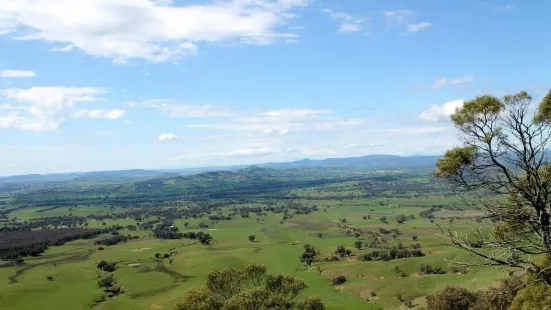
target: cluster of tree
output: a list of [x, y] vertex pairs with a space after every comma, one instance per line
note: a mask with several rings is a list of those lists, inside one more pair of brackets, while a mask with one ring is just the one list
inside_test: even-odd
[[189, 290], [183, 302], [176, 307], [177, 310], [248, 310], [279, 309], [322, 310], [326, 308], [319, 298], [308, 297], [300, 301], [296, 301], [296, 297], [308, 287], [304, 280], [292, 276], [267, 274], [267, 269], [264, 265], [256, 264], [247, 265], [244, 270], [231, 268], [215, 269], [208, 274], [206, 286]]
[[447, 272], [440, 267], [437, 267], [426, 264], [421, 264], [420, 267], [420, 273], [423, 274], [444, 274]]
[[193, 232], [187, 232], [183, 234], [182, 233], [182, 237], [187, 239], [196, 240], [196, 239], [203, 244], [206, 245], [211, 244], [209, 243], [213, 240], [212, 236], [209, 234], [201, 231], [197, 233]]
[[402, 232], [396, 228], [389, 229], [383, 228], [385, 227], [380, 227], [379, 230], [380, 234], [383, 235], [391, 235], [393, 238], [394, 239], [398, 238], [396, 237], [402, 234]]
[[349, 256], [347, 257], [349, 257], [353, 255], [351, 250], [350, 249], [346, 249], [344, 246], [340, 245], [338, 245], [334, 253], [342, 258]]
[[179, 228], [166, 223], [161, 223], [156, 226], [153, 230], [153, 234], [155, 238], [164, 239], [179, 239], [184, 238], [183, 233], [179, 232]]
[[103, 260], [97, 264], [97, 268], [107, 272], [114, 272], [116, 269], [116, 262], [110, 263], [107, 262]]
[[37, 256], [44, 252], [50, 246], [58, 246], [70, 241], [80, 239], [86, 239], [91, 238], [106, 232], [105, 230], [95, 229], [71, 228], [63, 229], [45, 229], [29, 231], [10, 231], [0, 232], [0, 259], [7, 260], [15, 259], [19, 257], [33, 256]]
[[113, 236], [99, 240], [96, 240], [94, 243], [97, 245], [104, 245], [108, 246], [115, 245], [122, 242], [125, 242], [129, 239], [125, 236], [121, 235], [113, 235]]
[[309, 244], [305, 244], [307, 245], [304, 245], [304, 251], [299, 258], [301, 262], [305, 264], [309, 267], [311, 266], [316, 259], [316, 258], [319, 254], [315, 249], [314, 247]]
[[122, 288], [114, 278], [112, 274], [102, 278], [97, 283], [99, 288], [103, 289], [103, 291], [107, 293], [109, 297], [111, 297], [122, 294], [123, 292]]
[[398, 224], [402, 224], [406, 222], [407, 220], [411, 220], [415, 219], [415, 216], [413, 215], [406, 216], [404, 215], [397, 215], [396, 218], [396, 220]]
[[395, 259], [407, 258], [414, 257], [421, 257], [426, 255], [419, 249], [410, 249], [403, 247], [398, 246], [392, 248], [389, 250], [377, 250], [369, 253], [365, 253], [360, 256], [360, 259], [366, 261], [387, 261]]

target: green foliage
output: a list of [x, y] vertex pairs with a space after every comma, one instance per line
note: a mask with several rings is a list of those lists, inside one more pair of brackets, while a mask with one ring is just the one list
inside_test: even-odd
[[304, 300], [300, 301], [296, 304], [296, 308], [299, 310], [325, 310], [325, 307], [323, 303], [319, 297], [313, 297], [309, 296], [304, 299]]
[[547, 309], [551, 308], [551, 287], [547, 285], [541, 281], [539, 281], [534, 284], [529, 285], [518, 293], [509, 309], [512, 310], [520, 310], [543, 309]]
[[452, 286], [449, 286], [441, 291], [433, 295], [427, 295], [426, 298], [428, 309], [433, 310], [469, 310], [471, 306], [475, 305], [476, 299], [476, 295], [472, 293], [466, 289]]
[[536, 116], [535, 114], [534, 121], [539, 123], [543, 122], [550, 123], [551, 121], [551, 89], [546, 96], [543, 99], [538, 108], [538, 109]]
[[489, 95], [485, 95], [474, 98], [476, 99], [469, 101], [464, 103], [463, 107], [457, 109], [455, 113], [451, 117], [454, 124], [461, 127], [469, 126], [478, 119], [486, 117], [494, 116], [500, 113], [505, 107], [503, 103], [497, 98], [493, 96]]
[[212, 292], [206, 287], [202, 287], [198, 288], [194, 288], [189, 290], [185, 299], [184, 302], [176, 306], [176, 310], [217, 310], [222, 308], [224, 304], [220, 299], [216, 298]]
[[476, 147], [472, 146], [465, 147], [458, 147], [448, 151], [444, 155], [444, 157], [437, 162], [435, 176], [442, 178], [452, 178], [457, 176], [465, 166], [471, 165], [475, 161], [476, 155]]
[[110, 263], [107, 262], [103, 260], [97, 264], [97, 268], [107, 272], [114, 272], [116, 269], [116, 262]]
[[176, 309], [180, 310], [203, 309], [247, 310], [268, 309], [301, 309], [310, 310], [324, 309], [320, 299], [314, 298], [308, 298], [300, 302], [296, 302], [295, 298], [308, 287], [304, 280], [289, 275], [274, 275], [266, 274], [266, 266], [259, 264], [250, 264], [243, 270], [232, 268], [213, 269], [207, 276], [207, 285], [199, 289], [190, 290], [183, 303], [179, 304]]
[[244, 270], [245, 274], [245, 277], [249, 280], [251, 285], [256, 287], [260, 286], [266, 276], [267, 268], [265, 265], [256, 263], [252, 263], [252, 264], [247, 265]]
[[207, 276], [207, 282], [206, 286], [214, 295], [225, 301], [229, 300], [233, 296], [242, 290], [244, 285], [245, 280], [243, 272], [234, 268], [222, 268], [212, 270]]

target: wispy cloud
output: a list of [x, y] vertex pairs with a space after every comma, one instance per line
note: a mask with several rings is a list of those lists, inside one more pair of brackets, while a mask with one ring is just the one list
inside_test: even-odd
[[391, 26], [394, 25], [401, 25], [408, 24], [413, 17], [414, 17], [416, 13], [412, 10], [407, 9], [403, 9], [401, 10], [392, 10], [386, 11], [383, 13], [384, 15], [387, 19]]
[[443, 77], [439, 77], [432, 83], [431, 88], [433, 89], [437, 89], [442, 88], [448, 86], [456, 86], [468, 83], [474, 81], [474, 77], [471, 75], [466, 75], [462, 76], [453, 78]]
[[331, 9], [326, 8], [321, 11], [327, 14], [333, 19], [339, 21], [339, 27], [338, 25], [339, 32], [346, 33], [362, 31], [366, 22], [367, 22], [367, 18], [360, 18], [344, 12], [335, 11]]
[[401, 10], [391, 10], [383, 12], [383, 14], [387, 20], [387, 27], [390, 28], [397, 27], [401, 27], [405, 26], [407, 31], [413, 33], [418, 32], [429, 29], [433, 24], [427, 21], [415, 22], [417, 14], [414, 10], [404, 9]]
[[409, 24], [407, 28], [408, 32], [417, 32], [425, 30], [431, 27], [433, 25], [429, 22], [420, 22], [422, 23]]
[[209, 105], [198, 105], [184, 104], [177, 101], [164, 99], [156, 99], [154, 100], [150, 100], [139, 102], [128, 102], [127, 105], [132, 107], [139, 106], [153, 108], [163, 112], [167, 115], [173, 117], [201, 118], [204, 117], [228, 117], [235, 114], [229, 109], [216, 108]]
[[158, 140], [161, 141], [175, 141], [181, 139], [181, 135], [170, 133], [163, 133], [158, 136]]
[[514, 9], [516, 7], [512, 4], [506, 4], [504, 5], [503, 5], [495, 7], [495, 10], [498, 11], [510, 11]]
[[225, 122], [207, 123], [189, 125], [190, 128], [198, 128], [215, 130], [234, 131], [246, 131], [270, 134], [286, 134], [307, 131], [323, 131], [350, 128], [354, 128], [363, 124], [364, 120], [356, 118], [343, 118], [327, 117], [333, 111], [325, 110], [293, 109], [289, 108], [284, 109], [272, 110], [256, 112], [243, 112], [235, 117]]
[[97, 109], [90, 110], [82, 109], [84, 110], [79, 110], [73, 113], [73, 117], [76, 118], [80, 118], [99, 119], [103, 118], [104, 119], [118, 119], [122, 117], [125, 113], [125, 111], [121, 109], [113, 109], [109, 110]]
[[0, 77], [3, 78], [24, 78], [35, 77], [36, 75], [37, 74], [33, 71], [25, 70], [19, 70], [8, 69], [4, 70], [0, 70]]

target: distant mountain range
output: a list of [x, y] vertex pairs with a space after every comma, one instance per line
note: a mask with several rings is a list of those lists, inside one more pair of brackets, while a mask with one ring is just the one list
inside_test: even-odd
[[[250, 166], [248, 165], [235, 165], [237, 166], [214, 167], [179, 169], [169, 169], [149, 170], [139, 169], [112, 171], [79, 172], [73, 173], [43, 174], [35, 174], [0, 177], [0, 184], [57, 182], [76, 181], [111, 182], [136, 180], [144, 180], [155, 177], [175, 177], [181, 175], [188, 175], [216, 171], [235, 171]], [[256, 167], [279, 169], [316, 168], [322, 168], [336, 170], [368, 170], [431, 169], [441, 156], [412, 156], [378, 155], [368, 155], [360, 157], [332, 158], [320, 160], [304, 159], [291, 162], [257, 164]]]

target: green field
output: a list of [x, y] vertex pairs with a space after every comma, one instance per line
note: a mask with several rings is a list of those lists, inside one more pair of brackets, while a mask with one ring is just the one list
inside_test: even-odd
[[[467, 212], [443, 210], [444, 216], [431, 222], [427, 219], [419, 217], [419, 213], [434, 204], [458, 205], [461, 199], [433, 195], [420, 197], [396, 198], [363, 198], [335, 199], [334, 192], [356, 195], [361, 190], [344, 182], [343, 184], [294, 190], [291, 194], [303, 196], [314, 195], [321, 191], [334, 198], [325, 200], [322, 195], [313, 200], [299, 197], [296, 201], [306, 205], [317, 205], [318, 211], [307, 214], [297, 214], [282, 222], [282, 215], [270, 213], [258, 216], [251, 212], [249, 219], [238, 215], [227, 221], [209, 221], [205, 214], [196, 219], [177, 219], [172, 223], [182, 231], [206, 231], [215, 238], [210, 245], [203, 245], [193, 239], [164, 240], [152, 238], [149, 230], [128, 231], [123, 229], [119, 232], [141, 237], [100, 250], [93, 240], [78, 240], [50, 248], [39, 257], [27, 258], [22, 266], [13, 266], [9, 261], [0, 266], [0, 309], [13, 309], [171, 309], [182, 300], [189, 288], [204, 285], [207, 273], [214, 267], [242, 267], [251, 262], [264, 263], [272, 273], [292, 274], [307, 280], [309, 288], [299, 297], [313, 295], [320, 296], [328, 309], [400, 309], [402, 303], [397, 296], [412, 297], [417, 308], [424, 306], [424, 296], [451, 284], [477, 289], [489, 287], [507, 274], [498, 269], [473, 269], [465, 274], [454, 274], [445, 259], [470, 260], [468, 255], [447, 244], [443, 238], [438, 236], [437, 223], [447, 225], [449, 216], [463, 217]], [[389, 238], [389, 245], [420, 243], [426, 256], [421, 257], [369, 262], [358, 260], [362, 253], [374, 250], [353, 248], [356, 237], [347, 235], [344, 228], [338, 226], [345, 218], [347, 225], [358, 229], [376, 231], [382, 227], [388, 229], [397, 228], [401, 233], [396, 240]], [[9, 214], [11, 218], [26, 219], [66, 215], [81, 216], [107, 211], [105, 206], [79, 206], [71, 208], [59, 208], [40, 212], [41, 208], [25, 208]], [[122, 294], [98, 303], [103, 293], [95, 284], [103, 272], [95, 267], [100, 260], [118, 263], [114, 276], [124, 290]], [[304, 244], [309, 244], [321, 252], [321, 257], [330, 256], [339, 244], [351, 249], [355, 255], [334, 262], [317, 261], [311, 268], [306, 268], [298, 259]], [[136, 224], [130, 217], [120, 219], [88, 220], [88, 227]], [[419, 270], [421, 263], [443, 268], [448, 273], [440, 275], [420, 275]], [[473, 228], [473, 221], [467, 218], [455, 220], [453, 224], [460, 232]], [[218, 209], [217, 214], [229, 214], [230, 210], [244, 206], [267, 206], [260, 202], [233, 205]], [[346, 275], [347, 283], [333, 287], [331, 280], [336, 275]], [[172, 264], [166, 259], [155, 259], [155, 253], [167, 253], [174, 250]], [[399, 225], [394, 219], [398, 215], [412, 215], [417, 217]], [[387, 216], [389, 224], [380, 223], [381, 216]], [[209, 228], [198, 228], [200, 222], [208, 223]], [[248, 235], [256, 235], [256, 242], [249, 242]], [[364, 241], [370, 239], [366, 234], [357, 239]], [[122, 208], [115, 208], [111, 213], [123, 212]], [[396, 268], [407, 275], [397, 275]], [[484, 222], [478, 225], [489, 226], [490, 222]]]

